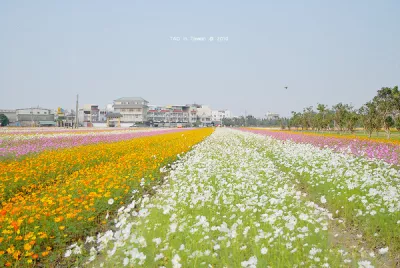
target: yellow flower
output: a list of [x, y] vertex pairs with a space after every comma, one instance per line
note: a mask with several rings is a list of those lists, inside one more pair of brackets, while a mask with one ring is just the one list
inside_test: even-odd
[[14, 245], [12, 245], [7, 249], [7, 253], [10, 254], [14, 253], [15, 249]]
[[65, 226], [59, 226], [59, 230], [64, 230], [65, 228]]
[[50, 253], [47, 251], [45, 251], [40, 254], [44, 257], [48, 255]]
[[32, 247], [30, 243], [26, 243], [24, 246], [24, 250], [29, 251]]
[[18, 260], [21, 253], [20, 251], [15, 251], [13, 254], [13, 258], [16, 260]]

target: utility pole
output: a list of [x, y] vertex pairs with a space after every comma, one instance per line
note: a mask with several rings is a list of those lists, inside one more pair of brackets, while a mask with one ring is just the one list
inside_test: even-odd
[[76, 106], [76, 110], [75, 123], [75, 128], [78, 128], [79, 124], [78, 119], [78, 101], [79, 95], [77, 94]]
[[34, 126], [33, 113], [33, 109], [31, 106], [31, 113], [30, 111], [31, 115], [31, 120], [32, 128]]
[[244, 119], [245, 127], [247, 126], [246, 120], [247, 122], [247, 110], [245, 110], [245, 117]]

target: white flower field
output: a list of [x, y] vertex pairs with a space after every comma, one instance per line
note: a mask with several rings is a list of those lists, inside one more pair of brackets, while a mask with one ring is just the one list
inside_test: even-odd
[[76, 264], [97, 267], [311, 267], [396, 267], [400, 249], [400, 191], [398, 187], [400, 176], [397, 168], [379, 160], [373, 160], [310, 145], [278, 140], [257, 134], [218, 127], [215, 132], [170, 166], [162, 169], [165, 175], [162, 184], [153, 187], [153, 191], [138, 195], [134, 191], [131, 204], [120, 208], [113, 219], [113, 225], [109, 230], [70, 246], [63, 256], [67, 258], [75, 257]]

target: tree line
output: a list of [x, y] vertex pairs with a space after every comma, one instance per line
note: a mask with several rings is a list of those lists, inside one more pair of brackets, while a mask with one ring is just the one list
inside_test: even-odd
[[339, 103], [333, 106], [329, 109], [327, 105], [322, 104], [318, 104], [315, 111], [312, 106], [306, 108], [301, 112], [296, 112], [292, 111], [292, 117], [282, 119], [285, 123], [280, 127], [295, 128], [304, 130], [325, 131], [349, 132], [354, 133], [356, 127], [362, 127], [370, 138], [374, 131], [378, 133], [382, 128], [386, 133], [387, 138], [390, 138], [391, 132], [391, 128], [395, 127], [398, 130], [400, 130], [400, 93], [397, 85], [392, 88], [388, 87], [384, 87], [379, 90], [374, 98], [357, 109], [348, 104]]
[[379, 90], [374, 98], [357, 109], [351, 104], [338, 103], [330, 108], [324, 104], [318, 104], [315, 108], [312, 106], [304, 108], [302, 112], [291, 111], [291, 117], [287, 118], [280, 118], [276, 120], [258, 119], [251, 115], [235, 118], [223, 119], [222, 124], [229, 126], [278, 126], [284, 129], [289, 129], [296, 128], [297, 130], [328, 131], [336, 131], [340, 133], [347, 132], [353, 133], [357, 127], [362, 127], [370, 138], [373, 132], [378, 133], [382, 128], [386, 133], [387, 138], [390, 138], [391, 132], [391, 128], [395, 128], [400, 131], [400, 93], [397, 85], [392, 88], [388, 87], [384, 87]]

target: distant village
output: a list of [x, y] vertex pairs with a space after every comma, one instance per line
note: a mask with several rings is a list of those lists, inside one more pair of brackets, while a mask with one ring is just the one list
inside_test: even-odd
[[[224, 119], [230, 119], [235, 118], [232, 114], [230, 110], [224, 109], [215, 110], [207, 105], [198, 104], [176, 105], [150, 105], [148, 101], [140, 97], [125, 97], [114, 100], [112, 104], [107, 104], [104, 108], [96, 104], [85, 104], [78, 109], [78, 114], [76, 115], [75, 110], [69, 110], [58, 107], [56, 110], [39, 107], [24, 108], [12, 110], [10, 109], [0, 109], [0, 114], [4, 114], [9, 119], [9, 126], [34, 127], [56, 126], [61, 127], [132, 127], [141, 126], [164, 127], [194, 127], [219, 126], [224, 124]], [[269, 120], [274, 120], [279, 119], [279, 114], [267, 113], [265, 118]]]

